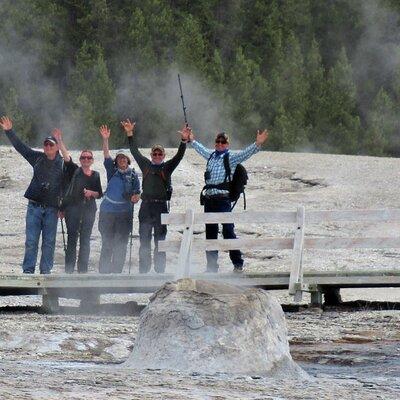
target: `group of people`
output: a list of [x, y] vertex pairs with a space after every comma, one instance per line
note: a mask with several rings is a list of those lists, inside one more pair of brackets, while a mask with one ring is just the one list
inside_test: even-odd
[[[67, 241], [65, 248], [65, 272], [73, 273], [76, 265], [78, 273], [87, 273], [90, 255], [90, 239], [97, 209], [96, 200], [102, 198], [99, 215], [99, 229], [102, 241], [99, 265], [99, 273], [122, 273], [125, 262], [128, 243], [132, 230], [134, 205], [141, 200], [139, 215], [139, 273], [149, 273], [152, 263], [151, 241], [154, 236], [153, 264], [155, 272], [164, 273], [166, 266], [166, 253], [158, 251], [158, 242], [166, 237], [167, 227], [161, 224], [161, 214], [170, 212], [168, 206], [172, 193], [171, 176], [182, 159], [189, 143], [206, 161], [204, 207], [205, 212], [231, 212], [229, 192], [222, 184], [227, 178], [225, 163], [226, 154], [232, 176], [238, 164], [246, 160], [259, 151], [268, 137], [268, 131], [258, 131], [255, 142], [241, 151], [229, 152], [229, 136], [223, 132], [216, 134], [214, 149], [208, 149], [195, 139], [194, 131], [186, 124], [180, 132], [181, 141], [176, 154], [166, 162], [164, 146], [156, 143], [151, 149], [150, 158], [145, 157], [138, 149], [135, 132], [135, 123], [128, 119], [120, 123], [128, 139], [130, 151], [142, 173], [142, 186], [135, 170], [131, 166], [130, 155], [118, 150], [114, 160], [111, 156], [109, 146], [110, 128], [103, 124], [98, 131], [101, 135], [107, 181], [107, 187], [103, 194], [99, 172], [92, 170], [94, 159], [92, 151], [87, 149], [81, 151], [78, 164], [73, 161], [64, 143], [61, 130], [55, 129], [43, 142], [43, 151], [34, 150], [22, 142], [14, 132], [11, 119], [4, 115], [0, 120], [0, 126], [16, 150], [29, 162], [33, 169], [33, 177], [24, 195], [27, 199], [25, 252], [22, 268], [24, 273], [34, 274], [37, 260], [40, 235], [42, 240], [39, 270], [41, 274], [49, 274], [53, 266], [58, 219], [66, 219]], [[207, 272], [218, 272], [218, 251], [207, 251]], [[243, 271], [243, 259], [240, 250], [231, 250], [230, 256], [235, 271]], [[216, 239], [218, 235], [218, 224], [206, 224], [206, 239]], [[225, 239], [235, 239], [234, 224], [223, 224], [222, 234]]]

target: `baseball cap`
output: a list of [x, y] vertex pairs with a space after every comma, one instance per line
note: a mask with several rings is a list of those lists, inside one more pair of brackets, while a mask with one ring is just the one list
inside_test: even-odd
[[56, 141], [55, 137], [51, 136], [49, 136], [45, 138], [43, 142], [43, 143], [50, 142], [54, 144], [58, 144], [57, 139]]
[[227, 142], [229, 142], [229, 135], [227, 133], [223, 132], [219, 132], [216, 136], [216, 140], [219, 139], [221, 139]]
[[165, 150], [163, 146], [159, 144], [155, 144], [151, 149], [151, 152], [155, 152], [153, 151], [158, 150], [162, 152], [163, 153], [165, 153]]

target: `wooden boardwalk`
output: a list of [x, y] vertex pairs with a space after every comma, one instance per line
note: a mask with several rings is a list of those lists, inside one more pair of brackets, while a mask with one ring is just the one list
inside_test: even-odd
[[[83, 274], [27, 275], [21, 274], [19, 275], [0, 275], [0, 296], [33, 295], [43, 295], [43, 305], [50, 310], [57, 306], [59, 297], [86, 300], [95, 298], [102, 294], [119, 293], [151, 293], [155, 291], [165, 282], [175, 280], [175, 276], [171, 274]], [[307, 286], [307, 290], [317, 295], [333, 288], [400, 287], [400, 270], [367, 270], [363, 271], [305, 272], [303, 276], [303, 284]], [[289, 289], [290, 272], [248, 273], [244, 272], [240, 274], [234, 273], [226, 273], [212, 274], [208, 273], [192, 274], [190, 278], [212, 280], [245, 287], [256, 287], [268, 290]], [[318, 296], [312, 300], [317, 304], [321, 301]]]

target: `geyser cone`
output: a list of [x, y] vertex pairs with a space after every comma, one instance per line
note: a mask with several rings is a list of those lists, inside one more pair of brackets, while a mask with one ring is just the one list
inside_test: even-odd
[[124, 365], [144, 369], [172, 369], [205, 373], [223, 372], [237, 374], [260, 374], [264, 375], [277, 374], [302, 374], [302, 370], [294, 363], [290, 355], [284, 314], [280, 305], [271, 295], [261, 289], [244, 289], [224, 284], [201, 280], [184, 279], [171, 283], [167, 283], [152, 296], [149, 304], [141, 315], [137, 339], [131, 355]]

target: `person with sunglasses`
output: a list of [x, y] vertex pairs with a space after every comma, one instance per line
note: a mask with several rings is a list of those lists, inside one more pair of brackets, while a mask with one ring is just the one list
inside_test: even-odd
[[5, 131], [6, 135], [16, 150], [29, 162], [33, 169], [33, 177], [24, 195], [28, 200], [26, 216], [26, 229], [25, 252], [22, 267], [23, 273], [34, 274], [36, 266], [40, 236], [42, 236], [41, 253], [39, 268], [40, 274], [50, 274], [53, 267], [56, 237], [60, 200], [65, 180], [69, 172], [68, 167], [59, 153], [58, 142], [54, 135], [46, 137], [43, 142], [43, 151], [34, 150], [22, 142], [13, 131], [13, 123], [9, 117], [3, 116], [0, 120], [0, 127]]
[[133, 206], [140, 200], [140, 183], [137, 175], [134, 169], [130, 166], [131, 162], [129, 156], [123, 150], [118, 151], [114, 161], [111, 157], [109, 149], [109, 140], [111, 133], [110, 129], [106, 125], [102, 125], [99, 131], [103, 141], [104, 164], [107, 175], [107, 188], [104, 194], [102, 202], [100, 206], [99, 223], [99, 229], [102, 239], [102, 244], [99, 265], [99, 273], [121, 273], [125, 262], [128, 240], [132, 229], [133, 211]]
[[136, 140], [134, 137], [135, 123], [128, 119], [120, 122], [128, 138], [130, 150], [134, 158], [142, 172], [142, 201], [139, 212], [139, 235], [140, 239], [139, 258], [139, 273], [148, 273], [151, 269], [151, 241], [154, 230], [154, 248], [153, 259], [155, 272], [164, 274], [166, 266], [166, 257], [165, 252], [158, 252], [158, 241], [165, 239], [167, 232], [167, 226], [161, 224], [161, 213], [168, 213], [168, 203], [171, 197], [172, 192], [171, 181], [171, 175], [182, 159], [185, 153], [188, 137], [186, 132], [181, 134], [181, 142], [177, 152], [171, 160], [165, 161], [165, 150], [162, 145], [156, 144], [151, 148], [150, 159], [142, 155], [138, 148]]
[[[259, 151], [263, 143], [267, 141], [268, 135], [267, 130], [261, 131], [257, 130], [256, 141], [244, 149], [240, 151], [231, 152], [229, 148], [229, 136], [224, 132], [216, 133], [214, 149], [208, 149], [195, 139], [194, 133], [191, 128], [188, 126], [183, 129], [189, 138], [189, 142], [195, 150], [198, 153], [207, 160], [206, 170], [204, 176], [206, 185], [215, 186], [222, 184], [226, 181], [226, 171], [224, 163], [224, 158], [227, 154], [231, 173], [231, 179], [238, 164], [243, 162]], [[205, 190], [204, 203], [204, 212], [231, 212], [231, 202], [229, 196], [229, 191], [218, 188], [209, 188]], [[206, 251], [207, 265], [206, 272], [218, 272], [218, 251], [214, 250], [210, 251]], [[240, 250], [230, 250], [229, 254], [234, 267], [234, 272], [243, 272], [244, 261]], [[235, 239], [234, 224], [222, 224], [222, 232], [224, 239]], [[218, 224], [206, 224], [206, 239], [217, 239], [218, 235]]]
[[[97, 208], [95, 200], [103, 196], [100, 175], [97, 171], [92, 170], [94, 159], [92, 151], [88, 150], [83, 150], [79, 156], [80, 167], [75, 163], [68, 161], [73, 164], [70, 169], [71, 173], [69, 186], [65, 193], [62, 205], [65, 216], [68, 237], [65, 255], [65, 273], [73, 273], [77, 263], [77, 273], [87, 273], [90, 253], [90, 238], [95, 219]], [[59, 143], [60, 148], [65, 160], [68, 156], [64, 154], [64, 145], [61, 136], [58, 138], [58, 133], [56, 130], [55, 135]], [[77, 260], [77, 246], [79, 236], [79, 251]]]

